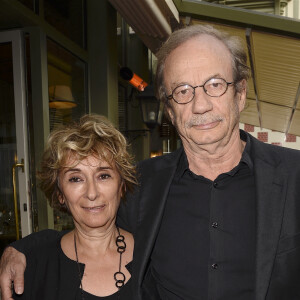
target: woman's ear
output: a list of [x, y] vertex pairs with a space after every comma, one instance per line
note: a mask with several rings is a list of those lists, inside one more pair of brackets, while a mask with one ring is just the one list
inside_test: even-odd
[[123, 179], [122, 181], [120, 189], [121, 187], [121, 194], [120, 195], [121, 199], [125, 196], [126, 192], [127, 188], [126, 190], [126, 185]]
[[65, 204], [65, 200], [63, 194], [59, 193], [58, 196], [58, 200], [61, 205], [64, 205]]

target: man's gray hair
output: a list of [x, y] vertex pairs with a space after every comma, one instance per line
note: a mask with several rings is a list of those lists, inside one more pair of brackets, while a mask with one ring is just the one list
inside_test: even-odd
[[166, 91], [164, 81], [164, 74], [165, 62], [170, 53], [175, 49], [187, 41], [200, 35], [206, 34], [214, 37], [222, 42], [228, 49], [232, 57], [233, 75], [236, 91], [239, 92], [242, 87], [239, 83], [244, 79], [247, 81], [250, 75], [250, 71], [247, 65], [247, 56], [239, 38], [239, 37], [230, 35], [224, 32], [218, 30], [212, 26], [208, 25], [192, 25], [178, 30], [172, 33], [168, 39], [156, 54], [157, 60], [157, 67], [155, 83], [156, 89], [156, 95], [158, 99], [168, 105], [168, 102], [166, 96]]

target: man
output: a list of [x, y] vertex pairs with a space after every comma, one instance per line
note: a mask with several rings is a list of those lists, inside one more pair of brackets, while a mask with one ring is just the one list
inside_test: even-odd
[[[165, 156], [145, 161], [139, 164], [140, 178], [140, 187], [128, 200], [127, 204], [120, 209], [118, 222], [125, 228], [131, 230], [135, 237], [135, 247], [132, 278], [137, 299], [176, 299], [195, 300], [203, 299], [224, 300], [287, 300], [300, 299], [300, 222], [298, 216], [300, 212], [300, 152], [264, 144], [239, 129], [239, 116], [245, 105], [248, 70], [246, 66], [246, 54], [236, 39], [223, 34], [211, 27], [198, 25], [174, 32], [158, 53], [157, 87], [160, 100], [165, 102], [167, 112], [182, 141], [183, 148]], [[15, 281], [15, 286], [20, 284], [25, 263], [24, 256], [9, 247], [2, 260], [1, 287], [7, 291], [3, 300], [9, 299], [8, 287], [11, 279]], [[17, 249], [24, 248], [21, 241]], [[44, 240], [38, 235], [37, 241]]]

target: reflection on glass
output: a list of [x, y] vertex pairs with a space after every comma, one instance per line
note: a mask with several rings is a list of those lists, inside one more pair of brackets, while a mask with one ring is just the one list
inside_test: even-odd
[[59, 31], [79, 45], [85, 49], [85, 0], [63, 0], [65, 1], [57, 0], [44, 0], [44, 15], [47, 22], [53, 26]]
[[27, 7], [32, 10], [36, 12], [35, 9], [35, 1], [37, 0], [17, 0]]
[[35, 157], [35, 152], [34, 129], [34, 125], [36, 121], [35, 114], [35, 109], [32, 102], [32, 96], [31, 73], [31, 66], [30, 47], [30, 43], [29, 34], [25, 35], [26, 72], [26, 80], [27, 102], [28, 108], [27, 112], [28, 116], [27, 121], [29, 135], [28, 133], [28, 146], [30, 155], [29, 156], [29, 166], [31, 185], [32, 186], [31, 191], [31, 217], [33, 232], [38, 231], [38, 205], [36, 187], [37, 187], [36, 174], [36, 169], [37, 169]]
[[[87, 113], [87, 99], [85, 89], [85, 63], [63, 48], [48, 38], [47, 43], [48, 69], [49, 106], [50, 116], [50, 131], [59, 126], [78, 119], [84, 114]], [[59, 230], [64, 229], [68, 229], [73, 226], [72, 217], [55, 210], [54, 215], [55, 228]]]
[[80, 60], [69, 52], [64, 49], [50, 39], [47, 40], [48, 64], [48, 77], [50, 116], [50, 130], [61, 124], [66, 124], [77, 119], [81, 116], [86, 113], [85, 77], [85, 63]]
[[13, 194], [12, 171], [12, 167], [15, 163], [16, 159], [16, 137], [15, 114], [14, 95], [13, 74], [12, 51], [12, 47], [11, 43], [0, 44], [0, 123], [0, 200], [0, 252], [2, 252], [5, 246], [16, 239], [16, 234], [14, 209]]

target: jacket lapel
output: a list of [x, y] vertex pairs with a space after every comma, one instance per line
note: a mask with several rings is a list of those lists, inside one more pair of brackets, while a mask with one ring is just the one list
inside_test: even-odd
[[152, 164], [147, 165], [143, 173], [143, 178], [140, 190], [139, 201], [140, 201], [138, 217], [138, 228], [135, 237], [135, 250], [134, 263], [138, 272], [138, 276], [137, 280], [138, 286], [141, 286], [149, 261], [162, 218], [166, 201], [170, 186], [172, 182], [182, 150], [179, 150], [165, 157], [162, 157], [158, 160], [153, 160]]
[[272, 154], [264, 148], [260, 153], [260, 145], [254, 142], [254, 148], [257, 151], [254, 159], [254, 169], [256, 181], [257, 199], [257, 214], [256, 265], [256, 300], [264, 300], [266, 296], [269, 283], [274, 262], [279, 239], [283, 214], [284, 200], [284, 181], [285, 181], [282, 168], [279, 160], [277, 156], [277, 163], [274, 165], [274, 156], [271, 161], [267, 156]]

